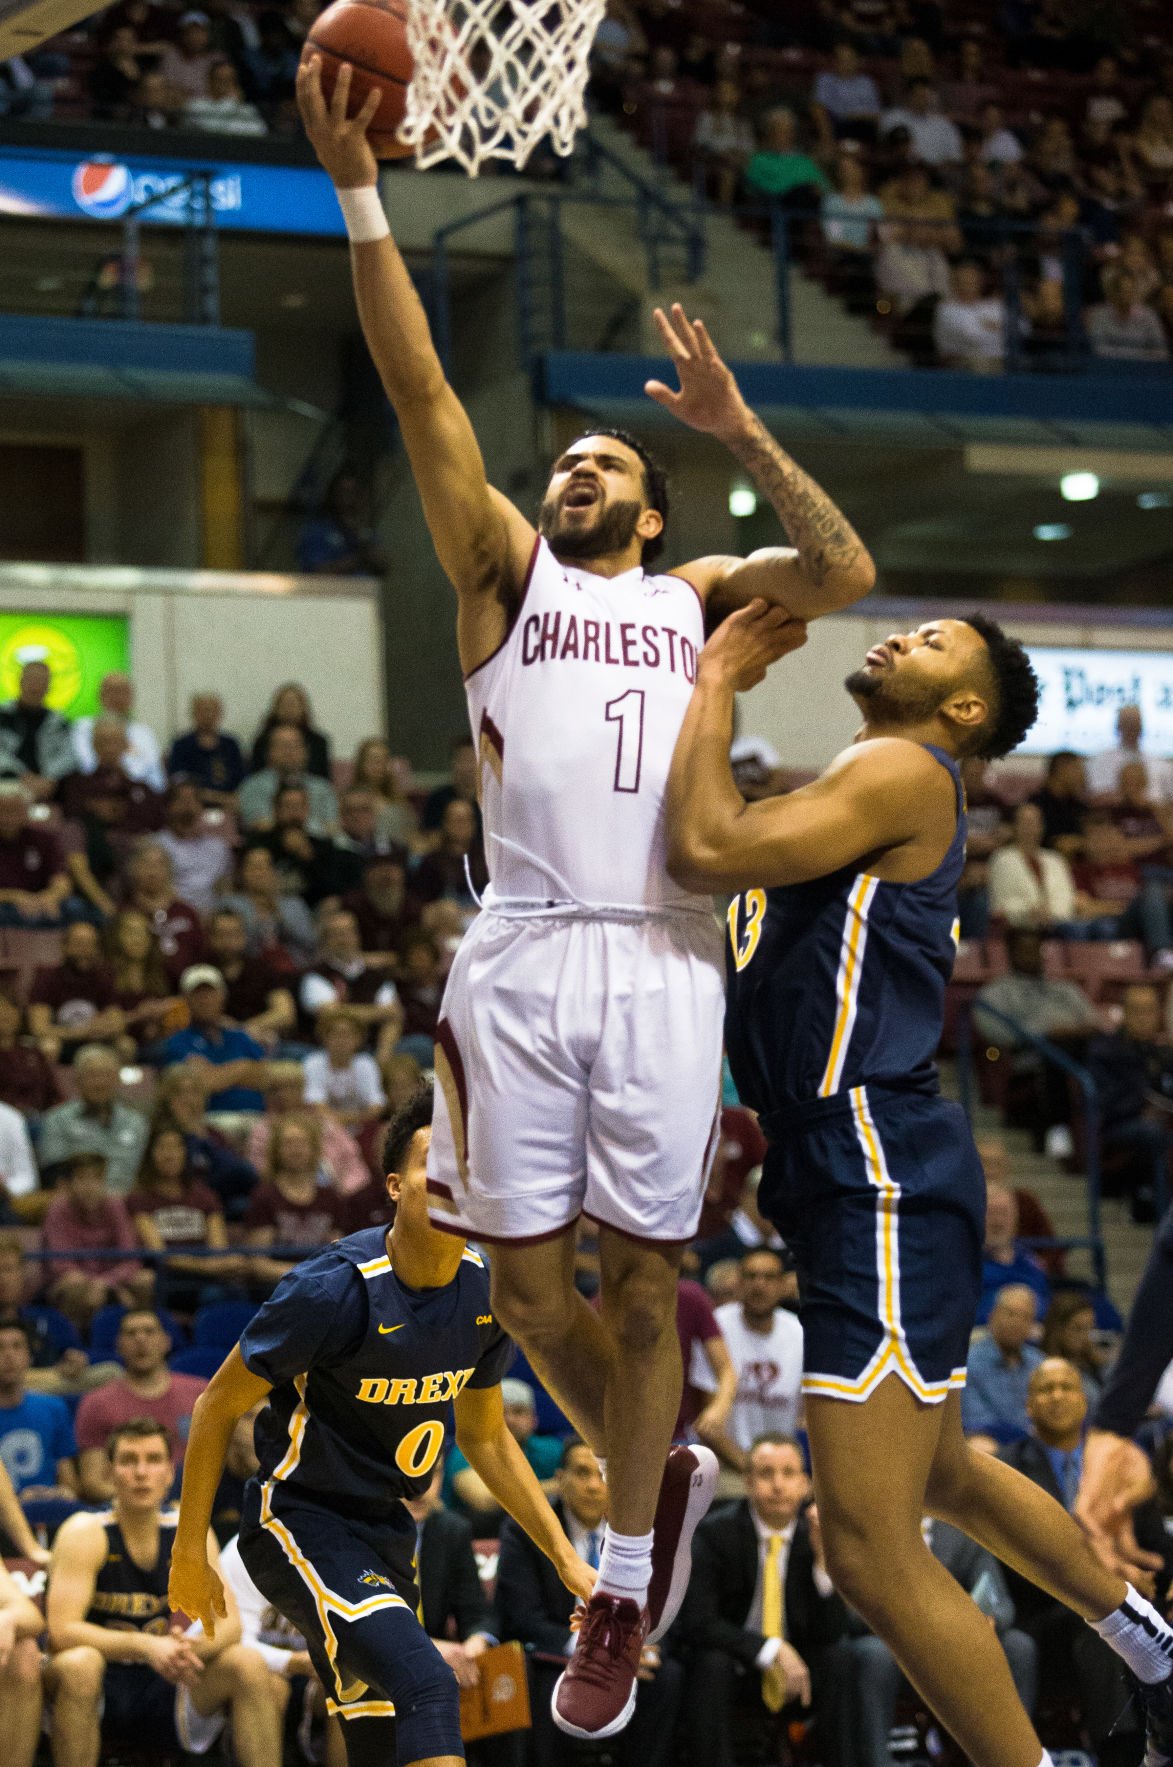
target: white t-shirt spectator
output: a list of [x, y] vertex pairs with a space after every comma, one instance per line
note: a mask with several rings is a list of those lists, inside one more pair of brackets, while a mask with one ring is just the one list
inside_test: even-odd
[[981, 157], [984, 162], [991, 165], [1018, 163], [1024, 156], [1024, 150], [1016, 135], [1006, 127], [1001, 127], [982, 143]]
[[39, 1182], [35, 1159], [24, 1119], [18, 1111], [5, 1104], [0, 1104], [0, 1183], [10, 1198], [28, 1195], [37, 1189]]
[[1031, 863], [1017, 846], [1007, 846], [991, 855], [986, 869], [990, 914], [1003, 918], [1010, 926], [1023, 926], [1046, 922], [1067, 922], [1075, 919], [1075, 885], [1069, 864], [1063, 854], [1042, 848]]
[[853, 251], [866, 251], [872, 243], [876, 224], [884, 218], [883, 206], [878, 196], [867, 194], [851, 197], [834, 190], [823, 195], [820, 212], [822, 231], [827, 245]]
[[1001, 363], [1004, 358], [1006, 314], [1004, 304], [999, 297], [988, 297], [974, 301], [960, 301], [946, 296], [937, 306], [933, 320], [934, 343], [939, 355], [948, 362]]
[[1150, 796], [1155, 800], [1163, 802], [1173, 801], [1173, 761], [1133, 750], [1117, 748], [1099, 753], [1090, 759], [1087, 766], [1088, 791], [1093, 797], [1107, 796], [1116, 792], [1122, 767], [1128, 763], [1140, 760], [1144, 763]]
[[[804, 1335], [798, 1317], [782, 1308], [775, 1309], [770, 1332], [764, 1334], [748, 1329], [739, 1302], [728, 1302], [714, 1311], [738, 1378], [738, 1393], [729, 1417], [729, 1436], [746, 1452], [756, 1437], [766, 1432], [795, 1433], [800, 1409]], [[716, 1388], [708, 1364], [694, 1354], [690, 1380], [708, 1392]]]
[[307, 1105], [325, 1104], [338, 1111], [357, 1112], [383, 1108], [386, 1099], [377, 1063], [372, 1055], [364, 1052], [357, 1053], [347, 1067], [339, 1069], [332, 1066], [327, 1051], [313, 1051], [304, 1062], [304, 1098]]
[[813, 91], [814, 101], [819, 104], [833, 117], [840, 120], [878, 116], [881, 108], [879, 94], [874, 80], [863, 71], [852, 76], [844, 76], [825, 69], [817, 76]]
[[1105, 359], [1148, 361], [1167, 360], [1168, 347], [1159, 317], [1152, 308], [1137, 301], [1126, 314], [1121, 314], [1113, 304], [1105, 303], [1092, 307], [1086, 315], [1086, 327], [1093, 354]]
[[896, 127], [904, 127], [909, 131], [915, 157], [926, 165], [937, 166], [960, 162], [963, 157], [963, 140], [957, 126], [940, 113], [920, 115], [901, 106], [884, 113], [881, 122], [881, 133], [886, 134]]
[[232, 853], [228, 842], [221, 836], [207, 832], [188, 837], [176, 836], [169, 828], [152, 837], [169, 855], [172, 865], [175, 891], [181, 900], [189, 903], [201, 914], [207, 914], [215, 904], [217, 887], [229, 874], [232, 868]]
[[755, 144], [751, 125], [742, 117], [713, 110], [703, 112], [697, 122], [693, 140], [694, 147], [699, 151], [727, 157], [743, 156], [747, 160], [752, 156]]
[[[127, 747], [122, 763], [123, 770], [130, 779], [143, 783], [160, 792], [165, 789], [166, 781], [158, 739], [152, 729], [143, 722], [131, 720], [124, 725]], [[92, 738], [94, 717], [88, 715], [73, 721], [71, 728], [74, 749], [80, 771], [89, 774], [97, 770], [97, 761]]]
[[182, 119], [185, 124], [199, 130], [235, 136], [261, 136], [267, 134], [267, 125], [254, 105], [243, 99], [196, 97], [184, 106]]

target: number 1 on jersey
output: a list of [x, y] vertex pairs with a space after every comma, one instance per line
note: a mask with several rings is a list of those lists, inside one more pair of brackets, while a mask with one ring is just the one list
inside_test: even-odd
[[642, 761], [645, 694], [643, 690], [631, 689], [606, 704], [605, 713], [608, 722], [618, 722], [619, 729], [613, 789], [617, 792], [634, 793], [639, 789]]

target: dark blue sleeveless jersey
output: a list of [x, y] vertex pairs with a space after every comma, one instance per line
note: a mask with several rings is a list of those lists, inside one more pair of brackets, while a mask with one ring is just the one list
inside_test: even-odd
[[499, 1384], [513, 1357], [513, 1345], [492, 1316], [487, 1269], [478, 1253], [466, 1249], [455, 1279], [441, 1288], [415, 1291], [400, 1282], [392, 1268], [384, 1229], [376, 1226], [339, 1241], [286, 1275], [243, 1333], [239, 1349], [248, 1368], [275, 1388], [255, 1430], [260, 1479], [266, 1492], [299, 1497], [369, 1521], [400, 1511], [400, 1500], [426, 1491], [452, 1419], [452, 1401], [465, 1386], [481, 1388]]
[[162, 1511], [159, 1520], [158, 1553], [154, 1564], [148, 1568], [138, 1565], [129, 1553], [115, 1511], [110, 1510], [101, 1517], [107, 1538], [107, 1553], [95, 1579], [93, 1596], [85, 1621], [122, 1631], [136, 1631], [165, 1636], [170, 1627], [169, 1572], [179, 1511], [170, 1507]]
[[727, 1051], [741, 1099], [764, 1116], [869, 1084], [935, 1090], [935, 1056], [941, 1035], [945, 989], [953, 967], [957, 942], [956, 896], [965, 856], [964, 794], [957, 765], [943, 750], [928, 749], [952, 777], [958, 794], [958, 824], [947, 854], [932, 875], [913, 883], [885, 882], [851, 866], [801, 884], [744, 892], [729, 908]]

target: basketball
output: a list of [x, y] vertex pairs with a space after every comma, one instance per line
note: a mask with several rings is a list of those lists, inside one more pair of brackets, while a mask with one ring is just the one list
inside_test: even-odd
[[404, 117], [407, 87], [411, 78], [413, 65], [406, 32], [407, 0], [336, 0], [314, 22], [306, 39], [302, 57], [303, 62], [316, 53], [321, 57], [321, 78], [324, 95], [329, 103], [340, 66], [348, 62], [353, 70], [347, 114], [355, 115], [373, 89], [380, 93], [381, 101], [367, 136], [377, 157], [390, 160], [410, 155], [413, 150], [397, 140], [396, 132]]

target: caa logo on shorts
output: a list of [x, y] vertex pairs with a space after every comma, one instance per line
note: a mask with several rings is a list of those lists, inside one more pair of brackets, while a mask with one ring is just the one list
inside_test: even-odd
[[110, 219], [122, 215], [133, 201], [133, 182], [130, 170], [123, 164], [88, 161], [76, 166], [72, 178], [72, 192], [74, 200], [82, 211], [96, 218]]

